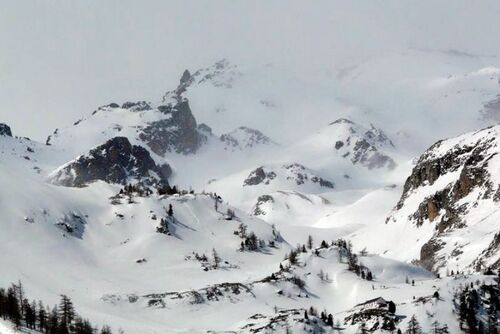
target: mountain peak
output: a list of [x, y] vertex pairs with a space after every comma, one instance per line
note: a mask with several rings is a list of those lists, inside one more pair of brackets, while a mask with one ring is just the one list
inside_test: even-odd
[[341, 118], [329, 124], [327, 128], [323, 130], [320, 136], [321, 138], [325, 137], [333, 142], [335, 152], [344, 158], [350, 159], [353, 164], [361, 164], [369, 169], [382, 168], [394, 169], [396, 165], [395, 161], [388, 155], [387, 150], [391, 150], [395, 147], [392, 142], [386, 134], [380, 129], [370, 124], [370, 127], [366, 127], [346, 118]]

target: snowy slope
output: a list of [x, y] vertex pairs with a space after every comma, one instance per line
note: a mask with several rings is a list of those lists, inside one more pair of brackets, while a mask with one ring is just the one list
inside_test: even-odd
[[248, 210], [254, 205], [258, 197], [263, 195], [272, 193], [279, 190], [287, 190], [296, 191], [308, 194], [316, 194], [331, 191], [335, 188], [335, 183], [321, 176], [318, 172], [298, 163], [290, 163], [280, 164], [275, 164], [263, 165], [253, 169], [247, 169], [237, 173], [225, 177], [219, 180], [210, 181], [205, 188], [210, 191], [216, 192], [228, 200], [245, 209]]
[[[336, 246], [315, 250], [299, 253], [298, 264], [280, 274], [280, 265], [289, 266], [284, 257], [298, 243], [306, 243], [308, 233], [313, 235], [315, 248], [323, 238], [329, 242], [352, 232], [349, 228], [334, 226], [317, 230], [308, 226], [289, 226], [311, 218], [309, 224], [331, 209], [338, 210], [344, 206], [340, 200], [335, 208], [320, 196], [288, 192], [273, 193], [280, 206], [302, 209], [284, 216], [280, 207], [276, 216], [270, 215], [270, 222], [276, 223], [276, 228], [258, 218], [230, 206], [208, 194], [161, 196], [154, 194], [144, 197], [137, 195], [117, 196], [121, 186], [97, 181], [84, 188], [59, 187], [46, 183], [44, 178], [31, 170], [32, 160], [27, 160], [12, 152], [23, 152], [25, 142], [21, 139], [2, 137], [2, 152], [0, 182], [4, 185], [0, 205], [2, 220], [0, 267], [5, 268], [0, 279], [3, 286], [20, 278], [32, 297], [42, 299], [47, 303], [56, 303], [61, 293], [70, 295], [79, 312], [99, 324], [106, 323], [130, 333], [190, 333], [233, 330], [246, 334], [255, 324], [255, 315], [260, 313], [263, 324], [272, 321], [275, 306], [280, 310], [303, 310], [313, 306], [320, 310], [325, 308], [340, 321], [347, 334], [357, 332], [359, 324], [349, 324], [347, 319], [356, 305], [379, 296], [395, 301], [405, 319], [416, 313], [428, 329], [426, 310], [430, 307], [433, 312], [449, 312], [451, 305], [450, 298], [435, 306], [412, 304], [412, 296], [430, 296], [437, 288], [452, 289], [449, 280], [436, 281], [430, 273], [414, 266], [375, 255], [361, 256], [359, 262], [374, 272], [375, 280], [371, 282], [364, 280], [347, 270], [347, 265], [338, 254], [343, 252]], [[263, 243], [257, 251], [241, 250], [240, 222], [247, 226], [247, 233], [254, 232]], [[169, 235], [156, 232], [162, 218], [169, 219], [166, 213], [169, 204], [173, 205], [174, 215], [169, 224]], [[300, 333], [303, 326], [293, 311], [285, 311], [288, 325]], [[443, 313], [442, 319], [451, 327], [456, 325], [453, 315]], [[417, 286], [409, 290], [404, 282], [407, 276], [417, 281]], [[212, 251], [214, 247], [222, 260], [215, 270]], [[292, 282], [297, 276], [307, 284], [303, 290]], [[329, 280], [321, 280], [318, 276], [321, 270], [329, 274]], [[228, 221], [227, 208], [235, 210], [235, 217]], [[364, 244], [357, 240], [354, 248], [365, 248]], [[280, 182], [291, 182], [297, 186], [297, 179], [287, 180], [283, 178]], [[197, 322], [187, 321], [186, 315], [197, 318]], [[55, 148], [40, 146], [40, 152]], [[276, 278], [270, 281], [265, 279], [274, 273]], [[214, 314], [225, 314], [215, 321]], [[328, 198], [335, 199], [335, 194], [327, 193]], [[275, 331], [282, 325], [272, 323]], [[403, 329], [406, 320], [398, 323]], [[373, 198], [385, 197], [374, 193]]]
[[280, 226], [283, 224], [287, 225], [310, 226], [315, 222], [333, 210], [333, 207], [329, 201], [319, 195], [309, 194], [305, 194], [295, 191], [289, 191], [279, 190], [279, 191], [259, 196], [256, 202], [252, 208], [252, 214], [270, 223]]
[[[387, 220], [383, 223], [380, 215], [373, 226], [356, 234], [354, 240], [366, 241], [370, 250], [405, 261], [418, 261], [427, 268], [442, 272], [453, 270], [483, 270], [489, 266], [498, 266], [498, 199], [496, 195], [499, 182], [498, 175], [498, 126], [438, 142], [427, 150], [418, 160], [406, 182], [400, 200], [392, 211], [387, 214]], [[370, 241], [374, 232], [383, 236], [383, 241]]]
[[[352, 319], [364, 311], [363, 302], [380, 297], [395, 302], [397, 326], [403, 330], [414, 313], [428, 333], [435, 318], [449, 326], [451, 333], [461, 333], [453, 303], [456, 288], [478, 280], [497, 285], [493, 278], [478, 274], [487, 267], [499, 268], [499, 126], [438, 142], [417, 159], [422, 150], [438, 140], [498, 122], [499, 56], [475, 54], [460, 50], [384, 47], [383, 51], [366, 56], [335, 57], [318, 68], [300, 63], [297, 70], [278, 64], [237, 64], [225, 59], [198, 70], [183, 72], [178, 85], [153, 102], [125, 102], [103, 106], [81, 119], [52, 133], [45, 144], [13, 136], [0, 126], [0, 282], [2, 286], [21, 279], [32, 296], [54, 304], [62, 292], [72, 297], [80, 313], [98, 324], [107, 323], [128, 333], [195, 333], [218, 332], [255, 333], [324, 331], [329, 334], [337, 330], [320, 321], [306, 323], [303, 314], [308, 307], [329, 311], [345, 333], [357, 333], [361, 323]], [[141, 179], [152, 186], [162, 181], [194, 193], [181, 195], [160, 195], [153, 187], [150, 193], [119, 194], [123, 184]], [[142, 174], [140, 157], [127, 153], [123, 165], [110, 157], [105, 144], [120, 136], [143, 152], [149, 167]], [[375, 275], [371, 282], [348, 270], [344, 249], [332, 243], [339, 238], [351, 240], [360, 264]], [[84, 181], [76, 181], [77, 171], [99, 169]], [[284, 258], [298, 246], [299, 252], [297, 265]], [[162, 221], [168, 221], [168, 233], [157, 233]], [[451, 268], [467, 275], [444, 277]], [[303, 250], [310, 234], [314, 241], [313, 249]], [[385, 315], [365, 320], [372, 327]], [[259, 245], [250, 245], [253, 231]], [[214, 249], [221, 260], [215, 268]], [[169, 166], [168, 171], [162, 176], [160, 166]], [[173, 208], [173, 219], [167, 212], [170, 204]], [[442, 299], [431, 297], [438, 290]], [[318, 248], [323, 239], [328, 246]], [[439, 280], [431, 271], [442, 274]]]

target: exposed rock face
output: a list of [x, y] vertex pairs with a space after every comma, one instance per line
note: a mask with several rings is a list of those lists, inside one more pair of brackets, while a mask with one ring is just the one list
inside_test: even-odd
[[257, 202], [253, 209], [253, 215], [258, 216], [266, 215], [266, 211], [261, 208], [262, 206], [263, 205], [267, 203], [274, 203], [274, 198], [270, 195], [262, 195], [258, 197]]
[[100, 180], [111, 183], [125, 184], [134, 181], [141, 181], [148, 185], [167, 185], [171, 170], [169, 165], [158, 166], [151, 157], [148, 151], [142, 147], [131, 144], [127, 138], [123, 137], [116, 137], [111, 139], [104, 144], [93, 149], [86, 155], [81, 156], [65, 165], [53, 173], [50, 177], [52, 182], [59, 185], [74, 187], [81, 187], [95, 181]]
[[12, 133], [10, 128], [7, 124], [3, 123], [0, 123], [0, 136], [5, 136], [12, 137]]
[[228, 148], [233, 149], [238, 149], [242, 150], [248, 148], [253, 148], [262, 145], [275, 144], [271, 139], [258, 130], [242, 126], [226, 134], [221, 135], [220, 139]]
[[272, 171], [268, 172], [265, 171], [263, 166], [257, 168], [249, 174], [249, 175], [244, 181], [244, 186], [250, 186], [262, 184], [267, 184], [276, 177], [276, 173]]
[[283, 168], [288, 171], [291, 175], [287, 176], [287, 180], [294, 180], [297, 185], [302, 185], [309, 181], [310, 182], [319, 184], [322, 187], [334, 189], [334, 183], [316, 175], [312, 175], [310, 171], [304, 166], [297, 163], [292, 164], [284, 165]]
[[181, 78], [178, 86], [175, 90], [167, 92], [163, 98], [164, 105], [160, 105], [157, 109], [168, 117], [162, 119], [148, 124], [139, 135], [139, 138], [145, 142], [151, 149], [156, 154], [163, 156], [168, 152], [174, 152], [182, 154], [191, 154], [196, 153], [200, 146], [207, 141], [207, 134], [208, 126], [203, 126], [199, 129], [190, 107], [188, 99], [184, 95], [188, 87], [194, 82], [195, 78], [188, 70], [185, 70]]
[[123, 103], [121, 108], [124, 109], [128, 109], [134, 111], [141, 111], [152, 110], [152, 108], [150, 104], [144, 101], [140, 101], [136, 102], [127, 102]]
[[170, 104], [159, 106], [158, 110], [169, 117], [148, 124], [139, 135], [139, 138], [145, 142], [151, 149], [156, 154], [163, 156], [168, 152], [174, 152], [184, 154], [191, 154], [196, 152], [201, 145], [205, 142], [207, 138], [202, 132], [198, 131], [196, 121], [191, 111], [189, 104], [187, 100], [183, 100], [174, 104]]
[[309, 169], [304, 166], [297, 163], [293, 163], [275, 167], [269, 167], [261, 166], [252, 171], [244, 181], [244, 186], [267, 185], [273, 180], [279, 176], [283, 180], [294, 182], [297, 186], [308, 184], [315, 184], [321, 187], [333, 189], [334, 187], [334, 183], [319, 176]]
[[396, 164], [392, 158], [382, 150], [386, 148], [394, 148], [393, 144], [383, 131], [374, 127], [372, 124], [370, 128], [365, 128], [355, 123], [348, 119], [341, 118], [329, 124], [337, 138], [334, 143], [334, 150], [343, 157], [350, 160], [353, 164], [358, 164], [367, 167], [368, 169], [385, 168], [391, 169], [395, 168]]
[[[448, 249], [445, 241], [446, 237], [466, 227], [470, 229], [477, 224], [485, 225], [482, 229], [493, 228], [492, 232], [500, 230], [500, 225], [496, 222], [487, 223], [493, 214], [500, 210], [500, 198], [496, 196], [500, 190], [500, 177], [499, 173], [500, 159], [499, 155], [500, 149], [500, 126], [496, 126], [474, 133], [448, 140], [438, 142], [431, 147], [420, 157], [411, 174], [406, 181], [401, 198], [394, 210], [393, 214], [387, 219], [387, 222], [409, 220], [419, 227], [430, 223], [435, 224], [435, 231], [421, 249], [419, 262], [428, 269], [436, 269], [446, 265], [447, 256], [460, 256], [463, 252], [462, 248], [480, 240], [465, 240], [454, 244], [452, 254], [443, 254], [442, 250]], [[487, 262], [498, 264], [499, 248], [493, 241], [491, 249], [480, 256]]]

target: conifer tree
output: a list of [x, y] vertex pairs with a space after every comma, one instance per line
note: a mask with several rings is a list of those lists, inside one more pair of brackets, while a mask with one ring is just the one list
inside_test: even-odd
[[64, 325], [69, 326], [73, 320], [75, 315], [75, 312], [73, 304], [69, 297], [63, 294], [60, 301], [59, 308], [59, 316], [61, 323], [66, 324]]
[[212, 252], [213, 262], [214, 260], [214, 265], [213, 265], [216, 270], [218, 268], [221, 261], [221, 259], [215, 249], [216, 248], [213, 248]]
[[308, 236], [307, 244], [307, 248], [311, 250], [313, 247], [313, 239], [311, 235]]
[[410, 319], [408, 323], [408, 326], [406, 331], [405, 334], [421, 334], [423, 333], [419, 323], [415, 315], [413, 315]]

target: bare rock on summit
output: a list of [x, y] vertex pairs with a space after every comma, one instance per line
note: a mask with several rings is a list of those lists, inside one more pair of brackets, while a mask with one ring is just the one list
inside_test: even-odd
[[147, 185], [156, 185], [161, 186], [168, 185], [168, 178], [171, 174], [171, 170], [170, 166], [166, 164], [159, 166], [155, 162], [151, 157], [149, 152], [143, 147], [131, 144], [127, 138], [123, 137], [116, 137], [111, 139], [104, 144], [92, 149], [87, 155], [83, 155], [59, 168], [50, 177], [52, 183], [70, 187], [83, 187], [95, 181], [100, 180], [111, 183], [125, 184], [134, 181], [140, 181]]

